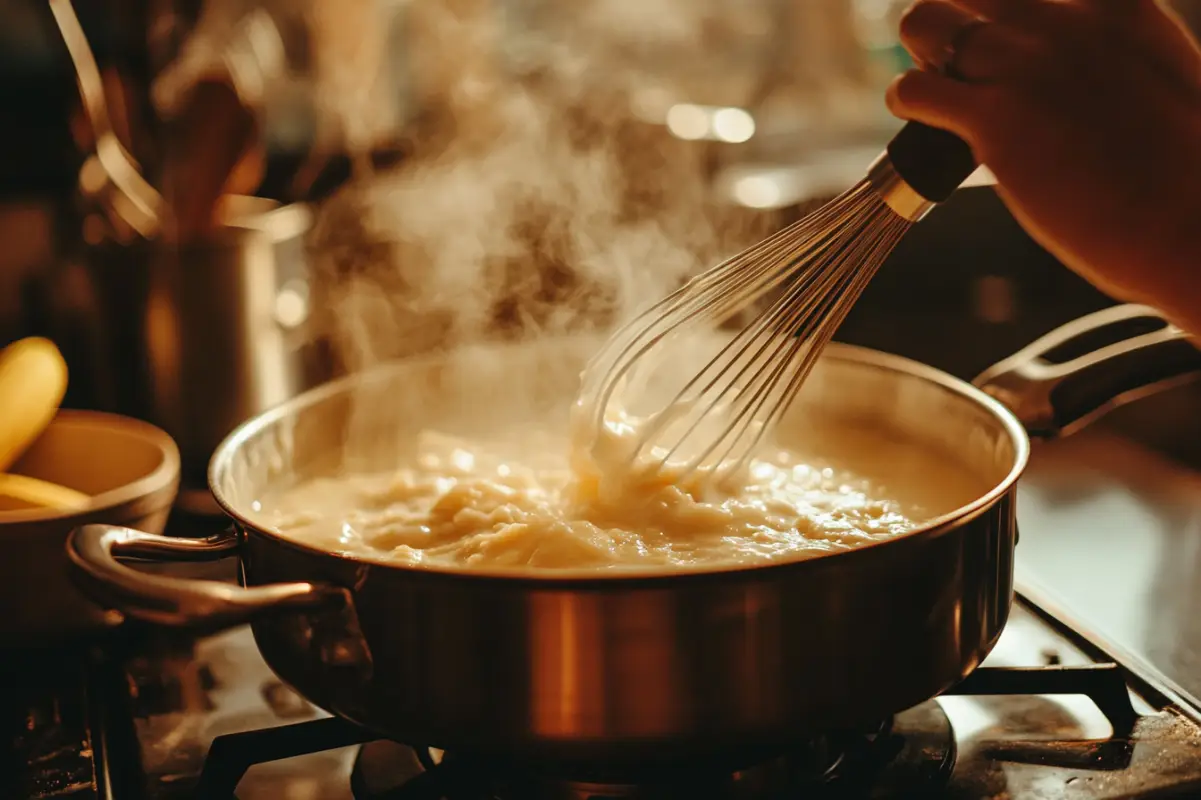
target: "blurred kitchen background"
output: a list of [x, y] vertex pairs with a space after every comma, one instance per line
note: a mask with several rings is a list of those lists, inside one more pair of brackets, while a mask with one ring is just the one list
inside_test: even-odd
[[[603, 322], [617, 302], [648, 290], [645, 275], [676, 277], [853, 184], [900, 123], [883, 108], [883, 88], [908, 62], [895, 37], [903, 2], [888, 0], [375, 0], [90, 0], [76, 5], [42, 0], [0, 0], [0, 344], [31, 334], [47, 335], [62, 347], [72, 372], [66, 405], [117, 411], [153, 420], [177, 438], [185, 457], [185, 502], [204, 503], [203, 468], [213, 446], [235, 423], [339, 371], [459, 339], [501, 331], [554, 330]], [[852, 314], [838, 338], [912, 356], [966, 377], [1061, 322], [1109, 303], [1030, 242], [987, 187], [966, 189], [932, 214], [899, 248]], [[462, 280], [488, 285], [488, 301], [469, 310], [461, 297]], [[1180, 1], [1180, 11], [1198, 25], [1201, 1]]]

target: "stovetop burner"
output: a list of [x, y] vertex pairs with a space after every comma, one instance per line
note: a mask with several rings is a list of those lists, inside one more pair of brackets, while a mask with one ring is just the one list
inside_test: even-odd
[[821, 736], [787, 754], [739, 769], [714, 766], [588, 775], [576, 769], [542, 765], [527, 766], [380, 741], [361, 746], [350, 778], [355, 800], [509, 800], [681, 800], [685, 798], [859, 798], [928, 796], [948, 781], [955, 761], [955, 740], [949, 718], [936, 702], [931, 701], [901, 714], [869, 732]]
[[[944, 795], [957, 765], [957, 733], [942, 702], [932, 700], [906, 711], [866, 732], [829, 734], [811, 739], [805, 746], [749, 766], [694, 762], [684, 768], [601, 773], [553, 764], [525, 764], [380, 740], [372, 733], [336, 718], [323, 718], [221, 735], [213, 739], [196, 787], [197, 797], [232, 798], [244, 775], [254, 765], [359, 745], [349, 779], [354, 800], [609, 800], [674, 800], [678, 798], [818, 798], [822, 800], [871, 800], [894, 797], [933, 797]], [[1141, 717], [1134, 707], [1124, 671], [1112, 663], [1026, 667], [981, 667], [941, 697], [1010, 698], [1073, 695], [1087, 696], [1108, 722], [1112, 736], [1100, 741], [1073, 738], [1067, 731], [1051, 742], [1019, 742], [994, 746], [992, 758], [972, 768], [973, 777], [987, 785], [999, 776], [992, 768], [1000, 761], [1040, 765], [1083, 774], [1121, 772], [1131, 766], [1135, 739], [1153, 739], [1154, 717]], [[1135, 736], [1141, 720], [1152, 720], [1142, 736]]]
[[0, 656], [0, 797], [84, 800], [234, 800], [365, 800], [369, 798], [471, 800], [614, 800], [618, 798], [741, 797], [877, 800], [900, 797], [944, 798], [1129, 800], [1144, 797], [1201, 797], [1201, 730], [1198, 711], [1123, 666], [1102, 662], [1104, 653], [1085, 651], [1045, 619], [1017, 605], [999, 645], [984, 666], [946, 693], [864, 733], [823, 735], [785, 754], [751, 764], [700, 762], [676, 771], [599, 774], [547, 764], [520, 764], [378, 740], [378, 735], [320, 712], [283, 685], [261, 659], [248, 628], [199, 639], [132, 638], [74, 652]]
[[[349, 779], [356, 800], [379, 798], [418, 800], [504, 800], [512, 797], [539, 800], [617, 800], [621, 798], [743, 797], [877, 798], [938, 795], [950, 778], [956, 765], [956, 733], [942, 703], [930, 700], [865, 733], [830, 734], [812, 739], [808, 745], [750, 766], [691, 764], [682, 769], [600, 774], [551, 764], [522, 764], [377, 740], [373, 734], [336, 718], [324, 718], [218, 736], [213, 740], [196, 788], [200, 797], [230, 798], [252, 765], [361, 744]], [[1113, 735], [1105, 741], [1057, 741], [1047, 746], [1026, 743], [996, 750], [1004, 759], [1088, 772], [1123, 770], [1131, 765], [1134, 733], [1140, 717], [1133, 706], [1123, 671], [1112, 663], [1063, 666], [980, 668], [942, 697], [1010, 697], [1081, 694], [1088, 697], [1107, 720]]]

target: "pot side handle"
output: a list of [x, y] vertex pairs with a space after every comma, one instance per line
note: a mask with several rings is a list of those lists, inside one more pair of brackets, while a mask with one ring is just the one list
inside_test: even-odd
[[73, 530], [65, 546], [75, 581], [90, 598], [131, 618], [170, 626], [218, 629], [233, 627], [274, 612], [325, 609], [348, 603], [348, 594], [343, 588], [302, 582], [277, 584], [247, 588], [217, 581], [184, 579], [145, 573], [119, 563], [118, 557], [163, 561], [211, 561], [235, 555], [239, 542], [234, 530], [201, 539], [161, 536], [114, 525], [90, 524]]
[[1170, 323], [1154, 309], [1139, 305], [1121, 305], [1090, 314], [1061, 326], [1010, 357], [989, 368], [975, 379], [973, 384], [1012, 410], [1032, 437], [1051, 438], [1070, 433], [1116, 407], [1167, 388], [1201, 377], [1201, 352], [1187, 334]]

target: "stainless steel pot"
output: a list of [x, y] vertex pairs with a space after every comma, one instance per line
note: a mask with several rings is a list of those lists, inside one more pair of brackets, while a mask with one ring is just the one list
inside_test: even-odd
[[312, 387], [310, 341], [305, 327], [310, 308], [308, 264], [303, 240], [311, 224], [311, 211], [303, 204], [279, 205], [268, 199], [227, 195], [217, 229], [208, 238], [158, 250], [149, 273], [149, 285], [141, 320], [150, 380], [149, 417], [177, 440], [183, 460], [183, 491], [179, 502], [192, 510], [205, 511], [205, 467], [220, 442], [243, 421]]
[[[1025, 429], [1051, 436], [1144, 388], [1201, 370], [1201, 352], [1146, 308], [1120, 307], [1077, 321], [987, 372], [975, 387], [911, 360], [843, 345], [830, 346], [780, 433], [790, 437], [823, 420], [883, 427], [944, 451], [991, 481], [992, 490], [965, 508], [901, 538], [830, 557], [760, 567], [652, 577], [510, 576], [399, 567], [351, 559], [286, 541], [256, 523], [257, 499], [270, 487], [316, 473], [392, 467], [409, 452], [414, 432], [428, 426], [469, 434], [485, 425], [477, 415], [487, 404], [492, 424], [563, 416], [587, 343], [466, 350], [449, 357], [400, 363], [318, 388], [249, 421], [222, 444], [211, 462], [210, 487], [235, 524], [231, 533], [202, 541], [167, 538], [118, 527], [90, 525], [76, 530], [67, 547], [78, 576], [94, 597], [132, 617], [174, 626], [251, 624], [263, 656], [280, 677], [321, 707], [401, 741], [515, 757], [591, 762], [662, 761], [711, 753], [762, 755], [812, 731], [873, 722], [939, 694], [969, 674], [987, 655], [1005, 625], [1013, 594], [1016, 485], [1031, 446]], [[238, 555], [244, 587], [146, 575], [120, 563], [117, 558], [208, 559]], [[1107, 346], [1098, 338], [1111, 334], [1125, 339]]]

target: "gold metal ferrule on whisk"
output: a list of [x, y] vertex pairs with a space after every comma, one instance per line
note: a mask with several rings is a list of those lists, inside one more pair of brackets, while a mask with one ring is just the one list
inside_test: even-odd
[[926, 216], [936, 204], [924, 197], [899, 174], [888, 152], [883, 152], [870, 166], [867, 173], [867, 179], [883, 202], [898, 215], [905, 219], [916, 223]]

